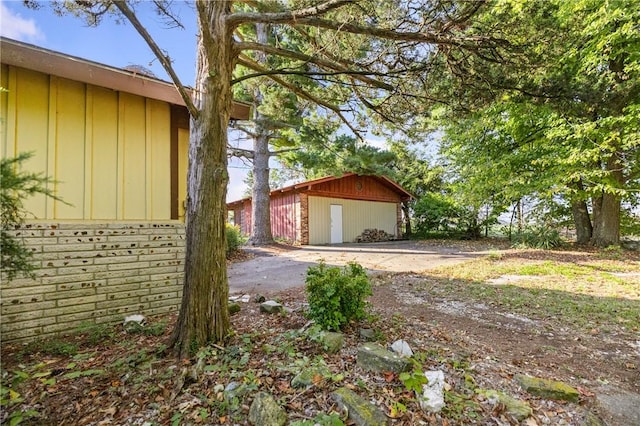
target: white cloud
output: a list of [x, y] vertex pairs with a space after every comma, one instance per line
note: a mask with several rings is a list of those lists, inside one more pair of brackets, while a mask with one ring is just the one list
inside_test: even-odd
[[13, 11], [6, 6], [5, 1], [0, 4], [0, 34], [3, 36], [14, 39], [27, 42], [32, 42], [44, 39], [44, 35], [37, 26], [35, 21], [32, 19], [25, 19], [20, 14]]

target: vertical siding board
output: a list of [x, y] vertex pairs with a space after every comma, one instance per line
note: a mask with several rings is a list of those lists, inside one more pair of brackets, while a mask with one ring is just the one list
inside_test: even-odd
[[67, 204], [54, 200], [54, 217], [62, 219], [82, 219], [84, 215], [85, 151], [85, 107], [86, 97], [84, 84], [75, 81], [64, 79], [58, 79], [57, 86], [56, 106], [55, 158], [55, 176], [57, 183], [57, 193]]
[[119, 163], [118, 140], [119, 136], [118, 121], [119, 109], [117, 93], [107, 89], [92, 87], [91, 112], [91, 160], [87, 165], [88, 171], [91, 175], [91, 208], [90, 219], [115, 219], [118, 215], [119, 198], [118, 194], [119, 186]]
[[185, 204], [187, 196], [187, 185], [188, 163], [189, 139], [189, 132], [187, 129], [179, 128], [178, 131], [178, 213], [179, 218], [183, 221], [185, 220]]
[[144, 180], [145, 184], [144, 191], [144, 214], [143, 219], [151, 221], [153, 204], [152, 183], [152, 127], [153, 123], [152, 116], [152, 107], [150, 99], [144, 99], [144, 112], [145, 116], [144, 125], [144, 157], [140, 161], [145, 163], [145, 173]]
[[[49, 133], [48, 123], [49, 105], [49, 81], [48, 76], [38, 73], [11, 67], [9, 93], [10, 98], [8, 123], [10, 127], [10, 131], [8, 144], [12, 147], [8, 149], [15, 155], [25, 152], [33, 152], [32, 158], [23, 164], [23, 169], [50, 176], [51, 171], [47, 157], [47, 148]], [[47, 198], [40, 194], [25, 200], [24, 208], [38, 218], [45, 218], [47, 211]]]
[[85, 133], [84, 137], [85, 143], [85, 152], [84, 163], [85, 167], [84, 180], [84, 196], [83, 219], [91, 219], [92, 213], [93, 191], [92, 192], [93, 162], [93, 108], [94, 104], [93, 99], [93, 86], [87, 84], [86, 88], [85, 111]]
[[117, 180], [116, 191], [117, 197], [116, 210], [116, 219], [121, 221], [124, 217], [124, 182], [125, 178], [124, 167], [125, 130], [125, 116], [127, 112], [125, 101], [125, 95], [118, 91], [118, 117], [117, 124], [118, 128], [117, 147]]
[[150, 220], [160, 220], [170, 218], [171, 212], [171, 194], [170, 190], [171, 180], [171, 143], [170, 134], [171, 130], [170, 125], [171, 121], [169, 105], [160, 101], [148, 100], [152, 110], [151, 119], [151, 135], [149, 143], [151, 147], [150, 165], [149, 163], [151, 191], [150, 195], [151, 201]]
[[8, 157], [13, 157], [16, 155], [15, 144], [15, 121], [16, 115], [15, 104], [16, 94], [15, 89], [16, 83], [15, 68], [2, 64], [0, 67], [0, 87], [7, 88], [8, 91], [4, 91], [0, 93], [0, 128], [0, 153], [3, 158]]
[[122, 102], [125, 110], [124, 116], [120, 116], [120, 120], [124, 121], [123, 125], [124, 131], [123, 150], [123, 220], [143, 220], [146, 216], [146, 201], [145, 197], [146, 185], [146, 149], [145, 126], [140, 124], [146, 121], [145, 101], [143, 97], [121, 93]]
[[[56, 155], [57, 149], [56, 145], [57, 123], [57, 114], [58, 78], [54, 76], [48, 76], [49, 81], [47, 89], [48, 101], [48, 111], [46, 117], [47, 132], [45, 140], [45, 154], [47, 161], [46, 176], [53, 178], [53, 182], [47, 184], [47, 189], [54, 191], [58, 190], [57, 176], [55, 167], [56, 163]], [[49, 197], [45, 197], [45, 209], [44, 218], [55, 218], [55, 204]]]

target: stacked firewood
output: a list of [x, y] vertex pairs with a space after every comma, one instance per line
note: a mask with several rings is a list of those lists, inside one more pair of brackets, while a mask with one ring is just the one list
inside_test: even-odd
[[356, 237], [355, 242], [360, 243], [372, 242], [389, 241], [395, 239], [394, 235], [390, 234], [383, 230], [375, 229], [365, 229], [362, 234]]

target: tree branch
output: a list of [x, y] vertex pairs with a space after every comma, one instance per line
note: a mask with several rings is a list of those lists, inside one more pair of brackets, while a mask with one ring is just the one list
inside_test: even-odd
[[269, 151], [269, 156], [276, 156], [283, 153], [289, 152], [296, 151], [300, 150], [299, 146], [298, 148], [292, 148], [282, 149], [274, 151]]
[[191, 98], [172, 67], [170, 59], [159, 47], [143, 25], [142, 25], [133, 11], [129, 7], [125, 0], [114, 0], [114, 4], [121, 12], [132, 24], [137, 31], [143, 38], [152, 51], [156, 56], [165, 70], [171, 78], [175, 86], [186, 105], [189, 112], [192, 117], [197, 118], [199, 115], [199, 111], [195, 106]]
[[240, 13], [234, 13], [227, 17], [227, 22], [232, 28], [244, 23], [291, 23], [304, 18], [312, 16], [319, 16], [332, 10], [337, 9], [353, 2], [353, 0], [329, 0], [325, 2], [314, 6], [292, 11], [271, 13], [258, 13], [254, 12]]
[[249, 150], [238, 148], [227, 146], [227, 152], [228, 156], [239, 157], [243, 157], [247, 159], [253, 159], [254, 157], [254, 152], [253, 150]]
[[[366, 35], [386, 40], [401, 41], [410, 41], [442, 45], [451, 45], [476, 50], [481, 47], [494, 47], [498, 45], [508, 45], [507, 40], [478, 36], [469, 36], [465, 37], [449, 35], [446, 31], [401, 31], [376, 27], [368, 25], [362, 25], [318, 18], [318, 14], [309, 13], [303, 16], [294, 16], [295, 12], [271, 13], [241, 13], [230, 15], [228, 23], [234, 26], [244, 23], [296, 24], [321, 28], [354, 34]], [[340, 4], [333, 8], [341, 7], [350, 2], [335, 1]], [[470, 16], [478, 10], [471, 9], [473, 13], [466, 15]]]
[[337, 71], [341, 74], [348, 74], [353, 75], [359, 80], [372, 86], [380, 88], [389, 91], [393, 90], [393, 86], [378, 80], [373, 79], [366, 76], [373, 74], [371, 72], [351, 70], [333, 61], [327, 61], [316, 56], [312, 56], [289, 50], [263, 44], [250, 42], [244, 42], [240, 43], [236, 43], [236, 48], [240, 50], [248, 50], [259, 51], [270, 54], [299, 60], [304, 62], [313, 63], [321, 67]]
[[[346, 126], [356, 135], [361, 138], [360, 132], [352, 126], [352, 125], [344, 116], [339, 108], [335, 105], [329, 103], [315, 96], [292, 84], [274, 75], [268, 75], [269, 78], [286, 88], [295, 94], [319, 105], [335, 113]], [[260, 65], [243, 55], [238, 59], [238, 63], [257, 72], [263, 72], [267, 71]]]

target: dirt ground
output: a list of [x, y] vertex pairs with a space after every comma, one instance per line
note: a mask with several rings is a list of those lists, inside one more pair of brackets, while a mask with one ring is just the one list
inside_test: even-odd
[[265, 247], [245, 248], [253, 257], [246, 261], [232, 264], [228, 269], [230, 293], [280, 291], [304, 285], [306, 269], [322, 260], [328, 265], [342, 266], [351, 261], [357, 262], [372, 272], [419, 272], [442, 265], [459, 263], [482, 255], [498, 247], [504, 247], [504, 243], [496, 241], [480, 245], [460, 242], [389, 241], [376, 243], [360, 244], [349, 243], [319, 246], [297, 246], [277, 245]]
[[[236, 294], [260, 292], [283, 295], [303, 303], [305, 294], [301, 289], [306, 268], [321, 259], [330, 264], [340, 266], [354, 260], [369, 269], [373, 276], [381, 277], [370, 300], [375, 311], [382, 317], [389, 318], [396, 316], [403, 319], [404, 325], [395, 337], [412, 342], [418, 350], [428, 350], [432, 343], [441, 348], [443, 339], [448, 350], [469, 355], [475, 369], [487, 378], [486, 387], [496, 387], [496, 381], [509, 388], [514, 374], [523, 374], [565, 381], [581, 388], [591, 410], [608, 425], [640, 425], [640, 333], [615, 330], [583, 332], [554, 318], [534, 320], [479, 303], [456, 299], [456, 295], [436, 295], [417, 289], [430, 269], [463, 262], [499, 250], [508, 251], [504, 242], [458, 242], [436, 241], [425, 242], [402, 241], [361, 245], [351, 244], [299, 248], [275, 247], [254, 251], [255, 259], [232, 266], [230, 276], [231, 288]], [[563, 258], [571, 261], [570, 254], [562, 254]], [[574, 412], [572, 417], [577, 419], [581, 416]]]
[[[214, 347], [202, 359], [210, 369], [197, 380], [181, 382], [179, 373], [200, 359], [178, 361], [163, 351], [176, 317], [149, 319], [168, 323], [162, 335], [131, 335], [118, 326], [109, 335], [89, 345], [85, 334], [69, 338], [81, 346], [76, 356], [48, 355], [36, 352], [21, 354], [21, 345], [2, 346], [2, 368], [13, 378], [19, 370], [29, 377], [15, 387], [21, 401], [11, 406], [11, 410], [32, 410], [37, 413], [24, 424], [81, 425], [187, 425], [246, 425], [252, 394], [248, 394], [234, 406], [218, 391], [234, 380], [273, 394], [286, 410], [290, 421], [311, 421], [319, 413], [337, 413], [337, 408], [330, 395], [337, 387], [346, 386], [377, 405], [387, 416], [391, 426], [436, 425], [509, 425], [640, 426], [640, 324], [613, 325], [602, 329], [585, 330], [560, 318], [519, 316], [504, 307], [480, 303], [445, 289], [439, 280], [431, 280], [429, 270], [437, 265], [455, 264], [499, 250], [525, 262], [531, 258], [575, 260], [570, 252], [510, 252], [497, 242], [433, 242], [425, 243], [400, 243], [306, 249], [276, 246], [240, 256], [230, 268], [231, 293], [254, 296], [258, 293], [280, 301], [288, 310], [287, 315], [266, 315], [254, 301], [241, 302], [241, 311], [231, 317], [234, 335], [224, 347]], [[343, 264], [354, 259], [372, 270], [371, 321], [350, 325], [345, 331], [345, 345], [337, 354], [329, 355], [299, 333], [308, 323], [305, 313], [304, 271], [321, 257], [331, 264]], [[374, 328], [382, 345], [403, 338], [415, 352], [425, 354], [422, 367], [443, 370], [449, 390], [446, 408], [440, 414], [424, 414], [396, 376], [365, 372], [356, 365], [356, 349], [363, 341], [358, 332], [361, 326]], [[517, 373], [563, 381], [579, 390], [579, 403], [568, 403], [535, 397], [521, 389], [514, 379]], [[497, 389], [530, 404], [534, 414], [519, 424], [501, 404], [493, 405], [475, 393], [477, 389]], [[322, 380], [305, 389], [293, 389], [290, 384], [295, 371], [320, 358], [340, 381]], [[640, 271], [640, 256], [628, 253], [621, 263]], [[580, 253], [580, 259], [598, 256], [594, 253]]]

